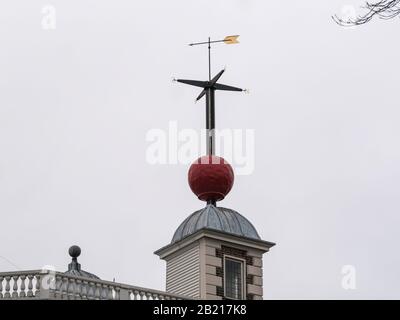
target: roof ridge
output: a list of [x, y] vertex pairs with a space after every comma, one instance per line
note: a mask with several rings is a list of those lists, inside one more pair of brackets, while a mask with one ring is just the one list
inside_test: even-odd
[[240, 222], [235, 213], [239, 214], [239, 213], [233, 210], [229, 209], [228, 209], [231, 213], [233, 212], [231, 211], [236, 212], [232, 214], [233, 217], [236, 221], [239, 227], [241, 235], [245, 236], [244, 235], [244, 233]]
[[219, 208], [220, 207], [213, 206], [216, 210], [216, 215], [220, 224], [220, 230], [223, 230], [223, 225], [220, 217], [219, 214], [221, 211]]
[[201, 216], [203, 215], [207, 208], [208, 207], [206, 207], [202, 209], [198, 211], [200, 211], [200, 214], [199, 212], [198, 216], [195, 223], [194, 224], [194, 229], [197, 230], [197, 228], [196, 228]]

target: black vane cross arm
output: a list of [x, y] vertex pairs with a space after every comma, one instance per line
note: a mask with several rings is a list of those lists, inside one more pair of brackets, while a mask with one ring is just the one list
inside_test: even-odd
[[202, 91], [196, 99], [196, 101], [200, 100], [206, 93], [206, 89], [203, 89]]
[[236, 87], [226, 85], [217, 83], [212, 86], [217, 90], [234, 91], [243, 91], [243, 89]]
[[210, 85], [212, 86], [216, 84], [219, 79], [225, 71], [225, 69], [221, 70], [217, 75], [216, 74], [212, 80], [211, 78]]
[[191, 80], [181, 79], [176, 79], [176, 81], [182, 83], [190, 85], [204, 88], [208, 86], [208, 82], [206, 81]]
[[225, 71], [225, 69], [223, 69], [209, 81], [187, 80], [189, 79], [176, 79], [176, 81], [182, 83], [194, 86], [204, 88], [196, 99], [197, 102], [199, 100], [206, 94], [207, 90], [214, 90], [235, 91], [243, 91], [243, 89], [236, 87], [226, 85], [217, 83], [217, 82]]

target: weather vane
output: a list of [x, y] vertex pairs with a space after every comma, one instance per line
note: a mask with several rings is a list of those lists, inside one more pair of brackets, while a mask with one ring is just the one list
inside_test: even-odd
[[212, 41], [209, 36], [208, 41], [204, 42], [191, 43], [189, 46], [203, 45], [208, 44], [208, 69], [209, 77], [208, 81], [191, 80], [181, 79], [174, 79], [174, 81], [203, 88], [196, 101], [200, 100], [206, 94], [206, 120], [207, 142], [207, 155], [215, 155], [215, 90], [234, 91], [245, 91], [243, 89], [218, 83], [217, 82], [226, 69], [221, 70], [218, 74], [211, 78], [211, 44], [216, 43], [235, 44], [240, 42], [237, 39], [240, 35], [232, 35], [230, 36], [226, 36], [224, 39]]

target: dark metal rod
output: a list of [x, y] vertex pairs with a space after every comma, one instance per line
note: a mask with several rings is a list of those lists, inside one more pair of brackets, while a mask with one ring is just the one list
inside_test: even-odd
[[225, 42], [225, 40], [218, 40], [214, 41], [210, 41], [194, 43], [190, 43], [189, 46], [201, 45], [205, 44], [214, 43]]
[[214, 155], [215, 153], [215, 90], [212, 88], [207, 88], [206, 91], [206, 123], [207, 139], [206, 143], [207, 151], [207, 155]]
[[211, 47], [210, 36], [208, 39], [208, 65], [209, 69], [208, 67], [209, 71], [209, 82], [211, 79]]

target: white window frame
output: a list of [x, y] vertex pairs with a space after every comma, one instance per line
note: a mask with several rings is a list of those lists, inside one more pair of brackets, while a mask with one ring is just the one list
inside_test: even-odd
[[[224, 269], [223, 267], [224, 273], [224, 297], [228, 299], [235, 300], [246, 300], [246, 289], [247, 285], [246, 280], [246, 260], [241, 258], [236, 257], [231, 255], [225, 255], [224, 253], [223, 260], [224, 265], [223, 263]], [[241, 296], [242, 294], [242, 299], [238, 299], [226, 296], [226, 283], [227, 279], [226, 274], [226, 259], [231, 260], [238, 262], [240, 262], [242, 267], [242, 289]]]

